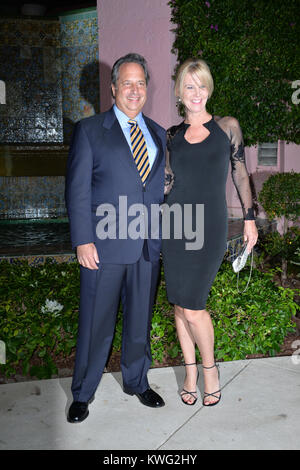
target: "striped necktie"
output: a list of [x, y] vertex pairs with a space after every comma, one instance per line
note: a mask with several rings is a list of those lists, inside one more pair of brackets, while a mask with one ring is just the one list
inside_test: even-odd
[[148, 153], [144, 136], [136, 121], [134, 120], [129, 120], [128, 122], [131, 127], [130, 134], [132, 149], [133, 157], [140, 175], [143, 184], [145, 185], [146, 180], [150, 172], [150, 167]]

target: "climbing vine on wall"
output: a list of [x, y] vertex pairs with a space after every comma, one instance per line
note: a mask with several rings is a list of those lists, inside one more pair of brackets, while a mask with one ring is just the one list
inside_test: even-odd
[[203, 58], [211, 68], [215, 84], [215, 90], [208, 104], [209, 111], [216, 115], [232, 115], [239, 120], [244, 134], [245, 144], [250, 145], [259, 142], [274, 142], [279, 139], [300, 144], [300, 66], [299, 39], [300, 12], [298, 0], [289, 0], [285, 2], [281, 0], [212, 0], [208, 1], [198, 0], [171, 0], [169, 4], [171, 8], [175, 34], [173, 52], [177, 54], [178, 64], [190, 57]]

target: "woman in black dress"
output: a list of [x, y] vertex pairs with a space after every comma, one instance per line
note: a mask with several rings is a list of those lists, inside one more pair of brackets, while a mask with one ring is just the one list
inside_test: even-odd
[[[186, 376], [181, 396], [182, 401], [188, 405], [194, 405], [197, 400], [196, 384], [198, 377], [195, 350], [197, 344], [201, 354], [205, 385], [203, 405], [212, 406], [218, 403], [221, 397], [218, 368], [214, 358], [214, 331], [210, 315], [205, 309], [210, 289], [224, 257], [227, 241], [227, 222], [226, 183], [229, 164], [231, 160], [232, 177], [241, 202], [244, 218], [244, 238], [250, 252], [255, 244], [258, 236], [255, 221], [248, 173], [246, 169], [242, 134], [238, 121], [232, 117], [217, 118], [209, 114], [206, 109], [206, 103], [213, 90], [213, 81], [208, 65], [202, 60], [189, 59], [180, 67], [175, 84], [175, 94], [185, 107], [185, 120], [180, 125], [171, 127], [168, 131], [168, 148], [170, 168], [167, 164], [167, 176], [174, 178], [167, 191], [166, 203], [169, 209], [163, 211], [163, 227], [168, 227], [167, 236], [163, 235], [163, 258], [168, 300], [175, 305], [175, 322], [186, 366]], [[181, 208], [181, 222], [173, 216]], [[191, 231], [195, 234], [194, 245], [191, 241]], [[187, 210], [188, 204], [191, 209]]]

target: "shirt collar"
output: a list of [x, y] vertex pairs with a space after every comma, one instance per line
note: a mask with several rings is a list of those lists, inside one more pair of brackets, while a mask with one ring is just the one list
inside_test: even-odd
[[[130, 126], [127, 122], [131, 119], [114, 104], [113, 107], [115, 114], [120, 124], [121, 128], [129, 128]], [[142, 114], [141, 112], [136, 116], [135, 116], [134, 120], [137, 121], [138, 125], [142, 124]]]

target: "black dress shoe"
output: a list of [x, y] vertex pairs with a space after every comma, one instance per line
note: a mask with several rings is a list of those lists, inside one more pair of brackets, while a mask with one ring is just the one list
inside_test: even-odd
[[86, 402], [74, 401], [70, 407], [69, 410], [67, 418], [68, 422], [73, 423], [77, 423], [81, 422], [87, 418], [89, 414], [89, 412], [88, 408], [89, 402]]
[[150, 388], [145, 391], [146, 392], [140, 393], [136, 393], [124, 392], [131, 395], [135, 395], [138, 397], [142, 404], [149, 407], [156, 408], [164, 406], [165, 404], [164, 400], [153, 390]]

